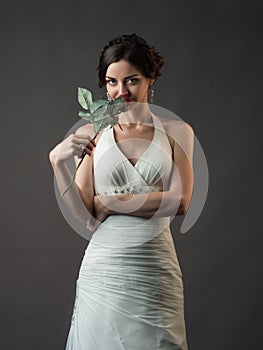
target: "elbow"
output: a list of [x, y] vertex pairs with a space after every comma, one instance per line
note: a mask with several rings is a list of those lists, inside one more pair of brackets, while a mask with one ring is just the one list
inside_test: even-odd
[[54, 156], [53, 151], [54, 150], [50, 151], [48, 157], [49, 155], [49, 160], [52, 165], [54, 161]]
[[178, 210], [177, 215], [186, 215], [190, 206], [190, 201], [185, 199], [182, 199], [179, 206]]
[[54, 149], [51, 151], [50, 151], [48, 156], [49, 158], [49, 160], [53, 168], [55, 165], [55, 161], [56, 157]]
[[172, 193], [172, 197], [170, 197], [170, 201], [167, 203], [169, 203], [166, 207], [168, 210], [170, 216], [185, 215], [187, 212], [190, 205], [190, 201], [187, 201], [186, 198], [179, 196], [178, 196], [176, 192], [170, 192], [171, 195]]
[[185, 215], [186, 214], [188, 209], [184, 206], [181, 206], [181, 204], [178, 210], [177, 215]]
[[60, 149], [61, 143], [59, 144], [52, 149], [49, 153], [49, 160], [52, 166], [54, 167], [56, 165], [56, 161], [57, 155]]

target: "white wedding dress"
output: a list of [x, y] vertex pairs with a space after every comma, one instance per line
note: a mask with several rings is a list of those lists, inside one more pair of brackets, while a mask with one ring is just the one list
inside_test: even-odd
[[[86, 250], [80, 269], [76, 285], [76, 296], [70, 329], [65, 350], [152, 350], [159, 349], [168, 350], [173, 349], [187, 350], [187, 345], [184, 315], [184, 300], [182, 276], [169, 226], [170, 217], [162, 217], [144, 218], [126, 215], [111, 215], [99, 227], [95, 232]], [[134, 166], [124, 155], [115, 141], [113, 128], [105, 130], [99, 140], [94, 153], [94, 186], [96, 194], [140, 193], [164, 190], [168, 189], [173, 164], [170, 144], [159, 119], [152, 115], [155, 129], [153, 140]]]

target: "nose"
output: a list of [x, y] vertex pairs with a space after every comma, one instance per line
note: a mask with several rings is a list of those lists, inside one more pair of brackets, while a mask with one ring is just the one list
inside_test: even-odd
[[119, 83], [118, 90], [118, 97], [117, 95], [118, 99], [120, 97], [126, 96], [128, 93], [128, 91], [126, 85], [121, 83], [120, 85]]

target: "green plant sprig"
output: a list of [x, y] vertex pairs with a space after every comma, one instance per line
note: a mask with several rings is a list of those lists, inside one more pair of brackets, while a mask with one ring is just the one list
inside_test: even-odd
[[[78, 87], [78, 101], [83, 109], [82, 111], [79, 111], [78, 115], [82, 118], [93, 123], [94, 131], [95, 133], [92, 140], [95, 140], [100, 131], [104, 129], [109, 126], [112, 127], [117, 124], [122, 129], [120, 124], [118, 122], [118, 115], [123, 112], [127, 110], [125, 103], [125, 97], [116, 98], [115, 100], [111, 100], [109, 101], [102, 99], [97, 100], [93, 102], [92, 95], [90, 91], [84, 88]], [[66, 193], [73, 183], [75, 179], [77, 171], [84, 159], [87, 153], [85, 149], [84, 149], [79, 162], [75, 170], [70, 183], [61, 195], [62, 196]]]

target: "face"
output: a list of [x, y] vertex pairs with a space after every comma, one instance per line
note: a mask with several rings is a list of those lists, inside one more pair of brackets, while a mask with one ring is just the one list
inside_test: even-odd
[[133, 65], [129, 62], [125, 60], [120, 60], [109, 65], [106, 74], [106, 88], [111, 98], [115, 99], [122, 96], [125, 96], [127, 102], [147, 102], [147, 92], [150, 86], [154, 80], [146, 77]]

